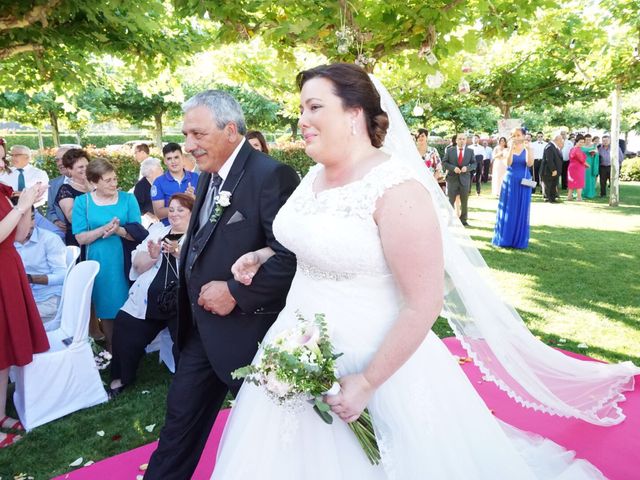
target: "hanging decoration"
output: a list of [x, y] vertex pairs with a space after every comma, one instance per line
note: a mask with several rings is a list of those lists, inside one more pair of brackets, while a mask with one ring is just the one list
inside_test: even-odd
[[472, 68], [471, 64], [467, 61], [465, 61], [462, 66], [460, 70], [464, 73], [468, 73], [472, 72]]
[[346, 2], [343, 9], [340, 13], [340, 27], [335, 33], [337, 40], [337, 52], [343, 55], [348, 53], [356, 38], [356, 33], [354, 29], [347, 25], [346, 20], [346, 7], [347, 9]]
[[443, 85], [445, 79], [443, 74], [439, 71], [436, 71], [436, 73], [432, 75], [427, 75], [427, 76], [425, 80], [426, 83], [429, 88], [436, 89]]
[[465, 94], [470, 93], [470, 86], [468, 82], [463, 78], [462, 78], [459, 83], [458, 88], [459, 93]]
[[424, 115], [425, 111], [423, 107], [418, 103], [414, 106], [414, 107], [412, 111], [412, 116], [417, 117], [421, 117]]
[[427, 33], [425, 38], [418, 53], [418, 57], [426, 60], [428, 64], [432, 65], [436, 64], [438, 60], [433, 51], [436, 41], [436, 33], [434, 25], [430, 25], [427, 30]]

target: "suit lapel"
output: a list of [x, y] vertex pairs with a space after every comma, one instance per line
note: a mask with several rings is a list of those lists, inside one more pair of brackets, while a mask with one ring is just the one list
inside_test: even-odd
[[[220, 187], [220, 191], [229, 191], [231, 194], [231, 206], [234, 201], [234, 194], [245, 172], [247, 161], [254, 149], [246, 140], [239, 152], [227, 177]], [[207, 222], [208, 224], [199, 229], [197, 232], [193, 232], [194, 237], [196, 237], [200, 245], [206, 245], [219, 224], [226, 218], [226, 212], [229, 207], [227, 207], [220, 217], [215, 223]], [[206, 195], [207, 190], [205, 187], [204, 191], [199, 191], [201, 198], [198, 203], [199, 205], [192, 214], [191, 222], [193, 225], [194, 217], [199, 219], [199, 213]], [[211, 175], [207, 173], [207, 187], [208, 187]], [[195, 261], [201, 252], [197, 252]]]

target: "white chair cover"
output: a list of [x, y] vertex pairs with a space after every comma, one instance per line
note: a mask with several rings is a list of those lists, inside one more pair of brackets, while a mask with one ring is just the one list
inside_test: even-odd
[[[64, 285], [65, 285], [70, 272], [72, 268], [75, 264], [80, 255], [81, 249], [77, 246], [70, 245], [66, 247], [66, 272], [65, 277], [63, 283], [63, 293], [64, 291]], [[63, 307], [64, 295], [61, 298], [57, 313], [55, 318], [51, 321], [45, 324], [45, 331], [53, 331], [59, 328], [60, 325]]]
[[165, 328], [155, 337], [153, 341], [146, 346], [145, 351], [147, 353], [151, 353], [159, 350], [159, 362], [165, 364], [171, 373], [175, 373], [175, 362], [172, 349], [173, 343], [168, 328]]
[[94, 261], [84, 261], [72, 268], [65, 282], [63, 293], [64, 302], [60, 328], [46, 333], [51, 347], [48, 351], [34, 355], [33, 360], [30, 364], [15, 369], [16, 379], [14, 402], [20, 420], [26, 429], [29, 430], [81, 409], [90, 407], [107, 401], [107, 395], [95, 363], [92, 349], [88, 336], [91, 294], [95, 277], [99, 270], [99, 264]]

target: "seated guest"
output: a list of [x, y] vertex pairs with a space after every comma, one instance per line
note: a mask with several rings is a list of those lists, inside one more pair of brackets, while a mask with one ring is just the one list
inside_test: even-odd
[[151, 195], [151, 189], [155, 180], [164, 173], [160, 160], [154, 157], [150, 157], [143, 161], [140, 167], [142, 178], [138, 181], [134, 187], [133, 193], [137, 200], [140, 208], [144, 227], [147, 227], [151, 224], [157, 222], [158, 220], [154, 213], [153, 205]]
[[40, 316], [45, 324], [54, 319], [57, 313], [62, 293], [62, 288], [66, 271], [66, 247], [60, 238], [52, 232], [39, 228], [35, 224], [34, 210], [32, 208], [31, 217], [31, 227], [23, 238], [17, 236], [14, 245], [22, 260]]
[[86, 175], [86, 170], [91, 157], [85, 150], [72, 148], [67, 150], [62, 157], [63, 166], [65, 167], [69, 177], [69, 181], [61, 185], [55, 198], [55, 202], [63, 213], [66, 226], [65, 235], [65, 241], [66, 245], [78, 245], [77, 241], [72, 232], [72, 214], [75, 198], [89, 191], [90, 187]]
[[168, 218], [168, 207], [171, 196], [176, 193], [186, 193], [194, 195], [198, 179], [198, 174], [185, 170], [183, 162], [182, 150], [179, 144], [175, 143], [169, 143], [163, 147], [163, 153], [164, 161], [167, 167], [167, 172], [160, 176], [155, 180], [151, 189], [151, 195], [153, 203], [154, 213], [163, 223], [165, 226], [169, 225]]
[[111, 374], [110, 397], [115, 397], [128, 385], [134, 382], [138, 365], [146, 347], [164, 328], [168, 327], [173, 340], [175, 336], [175, 322], [177, 302], [177, 281], [178, 261], [183, 236], [188, 227], [194, 202], [193, 196], [183, 193], [176, 193], [171, 198], [168, 210], [169, 225], [152, 229], [147, 241], [141, 243], [133, 254], [130, 278], [136, 280], [129, 292], [129, 297], [116, 316], [113, 338], [113, 356], [111, 366]]
[[256, 130], [251, 130], [246, 133], [245, 137], [249, 143], [253, 148], [266, 154], [269, 154], [268, 146], [265, 138], [261, 132]]

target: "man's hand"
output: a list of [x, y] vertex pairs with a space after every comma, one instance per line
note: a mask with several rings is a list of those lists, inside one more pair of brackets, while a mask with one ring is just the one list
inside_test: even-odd
[[459, 174], [461, 173], [461, 169], [459, 167], [455, 167], [454, 169], [454, 173]]
[[467, 167], [465, 166], [463, 166], [460, 171], [462, 172], [460, 173], [466, 173], [467, 171]]
[[202, 286], [199, 296], [198, 303], [204, 309], [220, 316], [226, 316], [235, 308], [236, 302], [231, 294], [225, 281], [212, 281]]
[[558, 173], [557, 170], [555, 170], [552, 172], [552, 176], [554, 177], [557, 176]]

